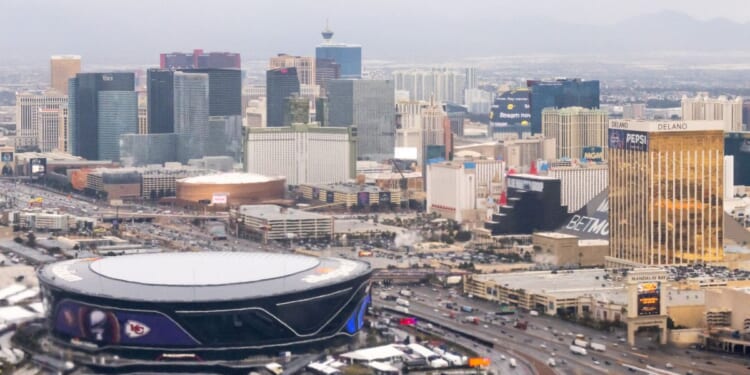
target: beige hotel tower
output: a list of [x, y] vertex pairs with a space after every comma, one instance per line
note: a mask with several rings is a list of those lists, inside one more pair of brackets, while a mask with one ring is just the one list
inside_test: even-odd
[[608, 266], [617, 267], [671, 265], [721, 261], [723, 257], [723, 185], [724, 127], [722, 121], [662, 121], [611, 120], [608, 128], [609, 175], [610, 256], [606, 258]]

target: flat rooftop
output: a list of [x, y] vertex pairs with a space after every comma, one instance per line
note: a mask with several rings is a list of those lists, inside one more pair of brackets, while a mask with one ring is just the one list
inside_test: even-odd
[[355, 194], [361, 192], [378, 193], [382, 191], [385, 192], [389, 192], [389, 190], [383, 190], [376, 186], [372, 185], [361, 185], [353, 183], [342, 183], [338, 184], [315, 184], [317, 185], [304, 184], [306, 185], [325, 190], [343, 193], [348, 194]]
[[608, 295], [624, 290], [624, 284], [605, 279], [606, 269], [586, 269], [581, 270], [539, 271], [506, 273], [498, 274], [475, 275], [473, 279], [492, 281], [509, 289], [524, 289], [527, 294], [542, 294], [553, 295], [559, 298], [580, 296], [589, 294], [604, 293]]
[[240, 213], [243, 215], [269, 220], [311, 220], [332, 219], [332, 217], [328, 215], [294, 209], [284, 208], [277, 205], [244, 205], [239, 208]]

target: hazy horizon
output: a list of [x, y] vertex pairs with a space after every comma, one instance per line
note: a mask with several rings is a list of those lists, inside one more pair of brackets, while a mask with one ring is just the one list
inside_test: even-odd
[[[533, 7], [519, 1], [478, 0], [453, 4], [423, 0], [363, 0], [356, 3], [342, 0], [289, 0], [281, 3], [270, 0], [251, 1], [219, 0], [199, 4], [181, 1], [115, 0], [111, 1], [73, 0], [50, 1], [34, 0], [4, 0], [0, 10], [0, 63], [46, 64], [50, 54], [78, 54], [83, 56], [84, 64], [158, 64], [158, 53], [194, 50], [240, 52], [244, 61], [261, 60], [282, 52], [301, 55], [313, 55], [315, 46], [321, 42], [320, 32], [328, 19], [338, 41], [363, 45], [363, 59], [411, 62], [454, 61], [460, 58], [543, 53], [606, 54], [643, 50], [683, 50], [694, 47], [694, 52], [750, 51], [744, 35], [750, 34], [750, 8], [742, 0], [720, 0], [711, 2], [665, 0], [655, 4], [648, 0], [617, 1], [541, 0], [534, 2]], [[662, 33], [665, 42], [657, 38]]]

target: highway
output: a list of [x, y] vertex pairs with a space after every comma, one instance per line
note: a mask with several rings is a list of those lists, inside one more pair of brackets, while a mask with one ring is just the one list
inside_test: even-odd
[[[440, 299], [447, 299], [448, 295], [446, 290], [434, 290], [428, 287], [410, 288], [414, 292], [409, 309], [410, 314], [432, 320], [451, 328], [475, 335], [486, 340], [491, 340], [501, 347], [528, 354], [542, 361], [554, 356], [560, 362], [567, 362], [556, 369], [559, 373], [574, 374], [606, 373], [615, 374], [634, 373], [621, 364], [644, 370], [639, 373], [657, 373], [653, 371], [645, 371], [647, 365], [660, 369], [663, 374], [673, 373], [684, 374], [690, 371], [694, 374], [733, 374], [748, 373], [746, 361], [738, 357], [722, 356], [717, 353], [711, 353], [673, 348], [647, 349], [648, 339], [644, 340], [643, 347], [636, 350], [619, 342], [616, 337], [618, 333], [608, 334], [550, 317], [542, 316], [536, 317], [524, 315], [522, 320], [529, 320], [529, 329], [525, 331], [515, 328], [508, 322], [504, 327], [498, 319], [487, 321], [484, 313], [497, 311], [497, 305], [484, 301], [457, 296], [452, 301], [462, 305], [472, 306], [482, 312], [463, 313], [447, 310]], [[608, 349], [602, 353], [588, 349], [588, 356], [573, 355], [568, 349], [574, 334], [583, 333], [588, 340], [605, 344]], [[461, 323], [461, 317], [476, 316], [482, 319], [480, 325]], [[375, 298], [375, 305], [380, 304], [387, 306], [392, 303]], [[556, 330], [564, 334], [561, 342], [552, 332]], [[667, 371], [666, 363], [670, 363], [675, 367]], [[392, 294], [398, 293], [398, 288], [387, 291]], [[449, 318], [450, 311], [454, 313], [456, 318]], [[707, 364], [708, 359], [715, 364]]]

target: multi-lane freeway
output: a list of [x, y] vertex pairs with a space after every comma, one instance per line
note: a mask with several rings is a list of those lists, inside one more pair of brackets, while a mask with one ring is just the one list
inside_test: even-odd
[[[544, 362], [551, 357], [555, 358], [558, 365], [555, 370], [559, 373], [570, 374], [610, 373], [615, 374], [641, 373], [682, 374], [734, 374], [749, 373], [748, 364], [741, 358], [698, 351], [673, 348], [658, 348], [644, 337], [637, 347], [629, 347], [617, 338], [623, 332], [605, 333], [546, 316], [532, 316], [524, 315], [521, 319], [529, 321], [528, 330], [522, 330], [512, 327], [512, 323], [497, 319], [489, 319], [486, 313], [497, 311], [497, 305], [488, 302], [456, 295], [451, 299], [461, 305], [470, 306], [476, 310], [468, 314], [446, 309], [444, 304], [449, 296], [446, 291], [424, 287], [412, 288], [413, 295], [410, 301], [409, 313], [435, 322], [444, 326], [494, 342], [496, 347], [523, 353]], [[606, 352], [595, 352], [589, 348], [586, 356], [572, 354], [569, 348], [575, 334], [582, 334], [591, 340], [607, 345]], [[462, 317], [475, 316], [480, 318], [480, 324], [462, 323]], [[375, 298], [375, 304], [389, 306], [393, 303]], [[387, 292], [397, 294], [398, 288]]]

